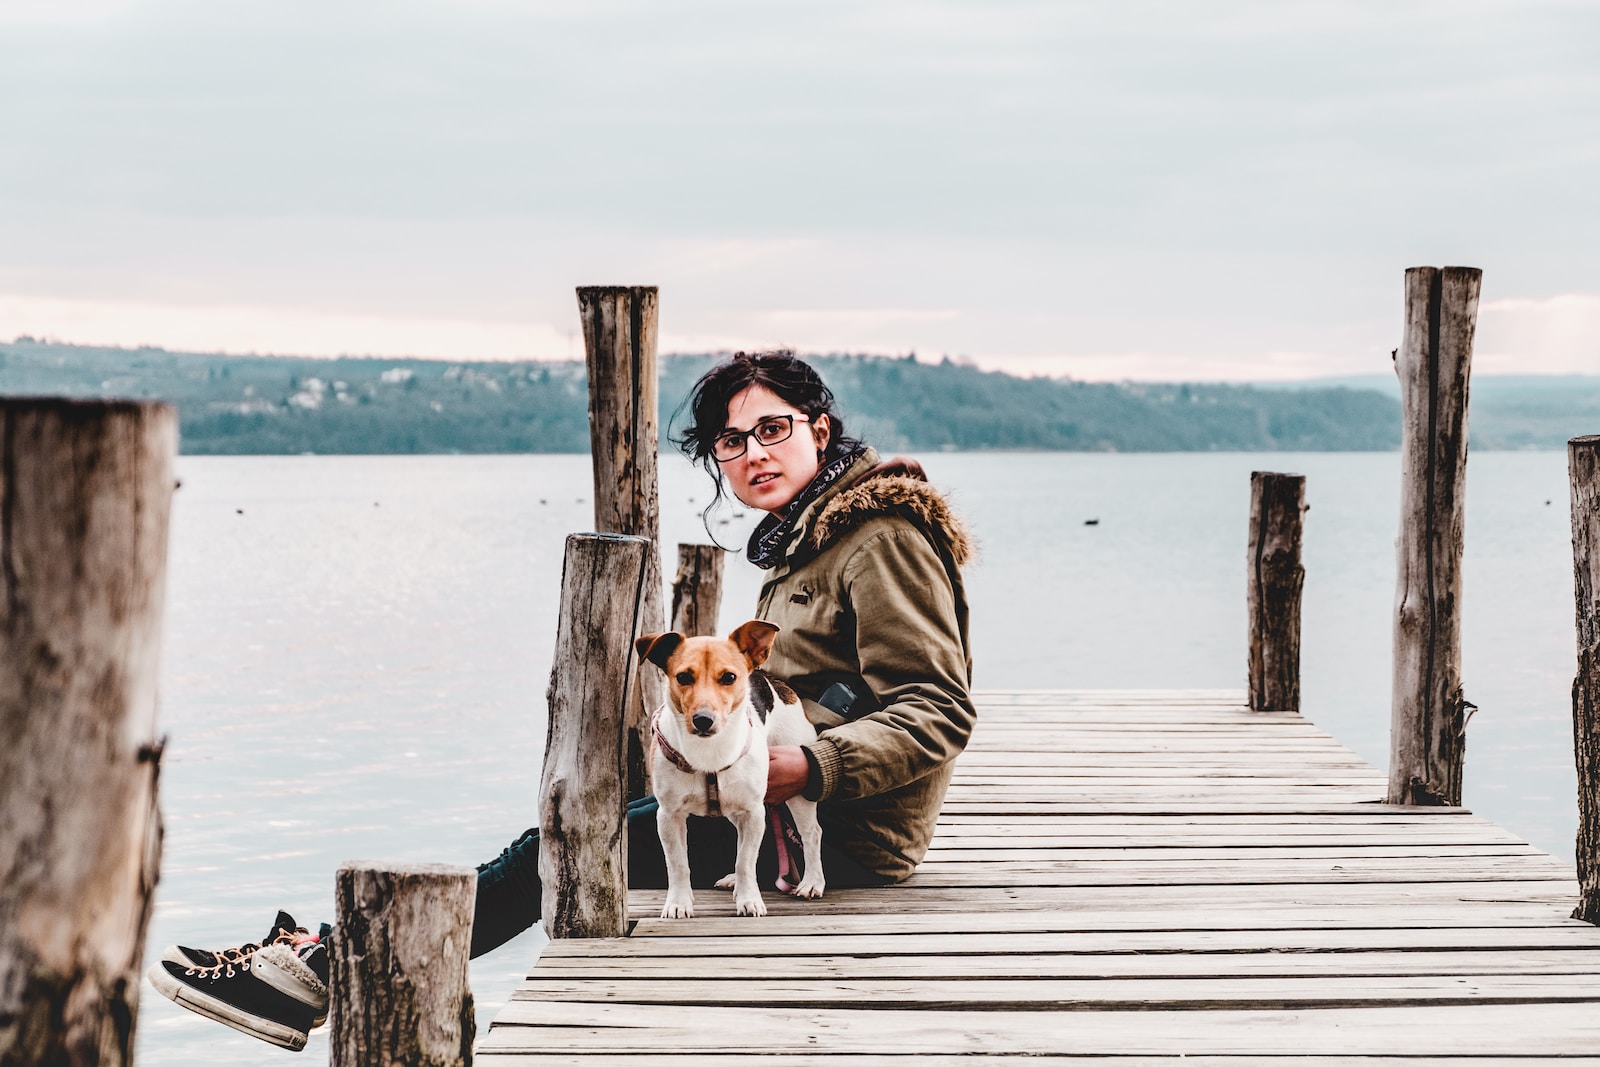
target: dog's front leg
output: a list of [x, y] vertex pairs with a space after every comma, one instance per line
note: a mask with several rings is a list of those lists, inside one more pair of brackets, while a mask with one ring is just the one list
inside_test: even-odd
[[760, 893], [756, 870], [758, 857], [765, 830], [765, 807], [758, 805], [752, 808], [728, 813], [728, 817], [736, 828], [738, 843], [733, 889], [736, 915], [764, 916], [767, 912]]
[[686, 817], [681, 811], [671, 811], [665, 806], [660, 806], [657, 815], [658, 829], [667, 869], [668, 890], [661, 917], [665, 919], [678, 918], [691, 918], [693, 914], [693, 900], [688, 855]]
[[802, 841], [804, 868], [804, 876], [795, 891], [797, 897], [811, 899], [819, 898], [824, 894], [825, 882], [821, 849], [822, 832], [816, 813], [818, 807], [815, 803], [796, 797], [786, 802]]

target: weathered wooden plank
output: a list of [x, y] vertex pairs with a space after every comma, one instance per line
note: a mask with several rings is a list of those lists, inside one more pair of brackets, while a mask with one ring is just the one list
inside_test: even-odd
[[[769, 979], [777, 972], [789, 981], [878, 978], [952, 979], [1155, 978], [1266, 977], [1281, 976], [1472, 975], [1499, 974], [1594, 975], [1593, 947], [1560, 949], [1511, 948], [1500, 951], [1457, 951], [1407, 950], [1380, 952], [1344, 949], [1298, 952], [1268, 951], [1220, 953], [1076, 953], [991, 955], [961, 954], [876, 955], [868, 959], [855, 955], [786, 956], [778, 969], [768, 957], [686, 956], [630, 960], [622, 978], [615, 959], [586, 957], [541, 958], [532, 976], [544, 980], [602, 978], [616, 982], [655, 982], [707, 975], [726, 980]], [[530, 987], [524, 987], [517, 995], [526, 1000]]]
[[[1116, 885], [1132, 887], [1159, 884], [1182, 884], [1198, 887], [1247, 881], [1265, 883], [1366, 882], [1389, 881], [1389, 873], [1377, 868], [1366, 870], [1354, 869], [1347, 864], [1316, 871], [1271, 869], [1240, 871], [1218, 868], [1168, 872], [1144, 871], [1103, 871], [1083, 873], [1066, 870], [1036, 869], [1027, 865], [991, 868], [984, 870], [943, 870], [916, 875], [920, 885], [954, 887], [959, 886], [1003, 889], [1023, 879], [1041, 885], [1073, 886]], [[1436, 871], [1429, 869], [1406, 869], [1393, 876], [1404, 881], [1457, 880], [1463, 879], [1490, 882], [1519, 879], [1548, 880], [1552, 876], [1547, 872], [1518, 873], [1515, 869], [1496, 869]]]
[[944, 814], [937, 832], [940, 836], [967, 834], [1059, 834], [1077, 836], [1136, 836], [1157, 838], [1164, 833], [1212, 833], [1242, 836], [1281, 836], [1372, 835], [1430, 837], [1436, 835], [1463, 836], [1480, 835], [1487, 839], [1523, 840], [1520, 836], [1494, 824], [1477, 818], [1408, 820], [1349, 816], [1297, 816], [1292, 813], [1261, 813], [1259, 818], [1207, 813], [1172, 815], [1130, 813], [1036, 815], [1030, 816]]
[[929, 850], [959, 851], [969, 849], [1018, 848], [1152, 850], [1185, 849], [1231, 849], [1325, 847], [1364, 848], [1369, 847], [1393, 847], [1468, 846], [1486, 848], [1527, 848], [1513, 835], [1492, 835], [1473, 831], [1428, 833], [1424, 832], [1370, 830], [1363, 832], [1285, 833], [1240, 834], [1216, 830], [1199, 830], [1189, 833], [1152, 833], [1142, 836], [1111, 832], [1092, 834], [1069, 830], [1055, 832], [1029, 833], [1023, 827], [1008, 827], [1009, 833], [987, 833], [974, 826], [969, 833], [942, 830], [933, 840]]
[[1076, 767], [1071, 773], [1052, 775], [1030, 767], [1013, 774], [963, 773], [954, 777], [950, 790], [968, 800], [995, 797], [1035, 795], [1044, 788], [1069, 795], [1090, 790], [1115, 790], [1117, 795], [1155, 799], [1215, 792], [1213, 787], [1220, 782], [1238, 786], [1237, 796], [1274, 793], [1286, 787], [1300, 795], [1332, 798], [1350, 796], [1357, 798], [1369, 796], [1375, 778], [1361, 775], [1327, 776], [1314, 781], [1264, 770], [1195, 768], [1183, 774], [1161, 775], [1152, 769], [1096, 770]]
[[[1323, 798], [1297, 801], [1260, 799], [1235, 802], [1199, 799], [1129, 800], [1045, 800], [1024, 796], [1004, 799], [946, 799], [942, 817], [976, 814], [997, 819], [1013, 816], [1032, 817], [1051, 814], [1074, 815], [1136, 815], [1161, 816], [1198, 815], [1212, 817], [1231, 815], [1357, 815], [1370, 811], [1394, 810], [1378, 806], [1377, 801], [1361, 800], [1332, 803]], [[1455, 814], [1471, 816], [1471, 809], [1441, 809], [1441, 817]]]
[[698, 956], [763, 957], [917, 954], [921, 955], [1168, 952], [1291, 952], [1358, 950], [1461, 950], [1555, 948], [1600, 951], [1594, 928], [1576, 924], [1507, 929], [1489, 927], [1417, 928], [1093, 930], [1079, 932], [858, 934], [638, 937], [550, 942], [540, 958], [640, 959], [692, 955]]
[[1100, 761], [1084, 761], [1068, 770], [1038, 765], [979, 765], [963, 768], [953, 776], [953, 787], [970, 788], [992, 785], [1011, 790], [1020, 786], [1047, 787], [1052, 783], [1091, 781], [1095, 784], [1125, 784], [1162, 787], [1190, 787], [1220, 779], [1286, 783], [1321, 789], [1326, 786], [1356, 785], [1365, 788], [1380, 777], [1370, 770], [1347, 764], [1310, 764], [1297, 772], [1265, 761], [1215, 761], [1192, 758], [1172, 761], [1147, 761], [1125, 764]]
[[[1275, 901], [1248, 909], [1198, 909], [1189, 924], [1193, 929], [1263, 931], [1313, 931], [1317, 929], [1490, 929], [1571, 928], [1557, 901], [1469, 905], [1425, 905], [1329, 904], [1317, 911]], [[1082, 912], [969, 912], [931, 908], [913, 917], [892, 912], [810, 913], [778, 909], [768, 901], [768, 921], [761, 928], [769, 936], [840, 934], [871, 936], [894, 934], [1049, 933], [1117, 933], [1121, 931], [1160, 931], [1173, 928], [1173, 918], [1150, 910], [1123, 915], [1104, 906]], [[724, 905], [704, 918], [707, 933], [691, 934], [654, 926], [650, 917], [640, 919], [634, 937], [722, 937], [749, 936], [749, 925], [721, 925], [733, 918], [733, 909]], [[813, 948], [823, 953], [827, 945], [817, 944]]]
[[836, 977], [824, 982], [742, 975], [731, 978], [704, 978], [681, 974], [669, 983], [592, 977], [577, 979], [545, 978], [536, 972], [518, 991], [511, 1002], [627, 1002], [638, 1005], [713, 1006], [738, 1003], [769, 1010], [868, 1005], [876, 1009], [1077, 1010], [1213, 1009], [1248, 1004], [1257, 1009], [1386, 1005], [1396, 1002], [1418, 1005], [1461, 1003], [1589, 1002], [1600, 1015], [1600, 975], [1570, 972], [1557, 974], [1522, 974], [1314, 976], [1280, 975], [1265, 978], [1210, 975], [1200, 978], [1052, 978], [1047, 981], [973, 978], [929, 979]]
[[[1071, 912], [1039, 911], [1036, 906], [1007, 907], [1003, 905], [975, 913], [971, 893], [928, 889], [910, 897], [916, 914], [910, 914], [904, 901], [897, 909], [857, 906], [843, 914], [768, 899], [769, 915], [761, 930], [769, 934], [1084, 931], [1160, 930], [1174, 927], [1173, 908], [1117, 911], [1115, 901], [1096, 899]], [[1299, 930], [1379, 926], [1397, 929], [1435, 929], [1473, 927], [1563, 927], [1568, 925], [1571, 889], [1560, 897], [1474, 903], [1445, 898], [1396, 901], [1392, 898], [1333, 900], [1307, 905], [1289, 899], [1231, 900], [1225, 905], [1188, 908], [1186, 924], [1196, 929]], [[725, 897], [708, 899], [704, 917], [697, 906], [695, 930], [704, 930], [699, 936], [749, 935], [748, 924], [720, 925], [732, 914]], [[637, 911], [633, 937], [691, 936], [690, 931], [655, 925], [662, 905], [658, 899], [653, 908]]]
[[[1260, 731], [1267, 737], [1327, 737], [1301, 716], [1284, 713], [1258, 712], [1252, 713], [1239, 709], [1186, 709], [1154, 708], [1126, 711], [1115, 709], [1040, 711], [1031, 716], [1013, 716], [1007, 711], [1005, 721], [983, 720], [981, 707], [979, 725], [991, 736], [999, 737], [1051, 730], [1059, 732], [1114, 732], [1138, 725], [1149, 725], [1164, 733], [1213, 736], [1229, 729], [1237, 735], [1241, 726]], [[1257, 716], [1259, 721], [1243, 723], [1240, 717], [1247, 714]]]
[[1542, 1056], [1591, 1055], [1600, 1047], [1600, 1012], [1593, 1003], [1487, 1004], [1298, 1010], [1145, 1011], [1136, 1016], [1116, 1011], [905, 1011], [837, 1008], [758, 1012], [733, 1007], [699, 1006], [691, 1013], [672, 1005], [513, 1002], [484, 1040], [483, 1051], [549, 1048], [556, 1040], [566, 1047], [618, 1054], [674, 1049], [686, 1052], [747, 1052], [751, 1048], [825, 1049], [835, 1053], [1051, 1054], [1076, 1053], [1157, 1054], [1264, 1054], [1302, 1056], [1311, 1049], [1370, 1056], [1438, 1055], [1451, 1051], [1474, 1055]]
[[929, 848], [921, 869], [937, 868], [939, 864], [1056, 861], [1075, 863], [1098, 861], [1130, 863], [1181, 861], [1274, 862], [1279, 860], [1416, 858], [1513, 857], [1521, 856], [1547, 861], [1549, 856], [1530, 846], [1517, 844], [1336, 845], [1320, 846], [1295, 843], [1258, 844], [1246, 847], [1208, 847], [1198, 844], [1185, 847], [1064, 847], [1060, 846], [1030, 847], [1013, 842], [1001, 842], [999, 847]]
[[[1372, 774], [1372, 769], [1353, 756], [1336, 750], [1322, 751], [1304, 747], [1289, 749], [1259, 749], [1249, 753], [1230, 752], [1221, 747], [1201, 749], [1168, 750], [1160, 746], [1151, 746], [1142, 752], [1116, 751], [1093, 751], [1084, 746], [1073, 746], [1074, 768], [1163, 768], [1270, 768], [1281, 772], [1287, 759], [1308, 770], [1357, 772], [1363, 775]], [[969, 773], [980, 769], [990, 773], [1000, 773], [1013, 768], [1035, 771], [1060, 770], [1061, 754], [1044, 747], [1024, 751], [1002, 750], [978, 750], [964, 755], [960, 762], [961, 773]]]
[[[824, 1060], [816, 1051], [765, 1049], [756, 1061], [747, 1051], [730, 1054], [701, 1052], [689, 1054], [657, 1053], [631, 1053], [626, 1062], [629, 1067], [715, 1067], [756, 1062], [768, 1067], [783, 1067], [790, 1064], [826, 1063], [830, 1067], [906, 1067], [906, 1057], [893, 1054], [828, 1054]], [[1275, 1056], [1233, 1055], [1188, 1057], [1186, 1053], [1147, 1056], [1090, 1053], [1094, 1067], [1173, 1067], [1178, 1064], [1208, 1067], [1282, 1067], [1286, 1059]], [[1083, 1067], [1087, 1058], [1067, 1055], [999, 1054], [942, 1055], [922, 1053], [916, 1057], [917, 1067]], [[586, 1067], [609, 1062], [604, 1055], [578, 1052], [523, 1052], [489, 1048], [495, 1067]], [[1523, 1057], [1433, 1056], [1407, 1056], [1404, 1067], [1506, 1067], [1513, 1063], [1527, 1063]], [[1374, 1059], [1364, 1056], [1316, 1055], [1316, 1067], [1374, 1067]], [[1561, 1057], [1562, 1067], [1600, 1067], [1600, 1056]], [[1305, 1062], [1303, 1057], [1293, 1055], [1292, 1062]]]
[[1464, 809], [1437, 809], [1437, 813], [1419, 814], [1375, 804], [1307, 807], [1285, 806], [1270, 810], [1243, 809], [1221, 804], [1197, 811], [1164, 812], [1156, 811], [1094, 812], [1081, 811], [1012, 813], [1005, 812], [983, 813], [941, 812], [939, 828], [967, 826], [998, 826], [1137, 827], [1229, 826], [1245, 832], [1254, 827], [1392, 827], [1427, 828], [1475, 826], [1503, 833], [1508, 831]]
[[968, 801], [990, 797], [1000, 798], [1034, 795], [1042, 788], [1053, 788], [1057, 794], [1070, 796], [1107, 791], [1105, 795], [1158, 799], [1164, 797], [1202, 797], [1212, 792], [1219, 781], [1238, 786], [1235, 796], [1282, 795], [1328, 798], [1347, 797], [1357, 801], [1371, 796], [1373, 779], [1354, 777], [1310, 783], [1292, 776], [1255, 772], [1200, 772], [1187, 775], [1164, 777], [1129, 772], [1124, 776], [1075, 772], [1056, 776], [1033, 774], [983, 777], [958, 774], [951, 784], [950, 791]]
[[1065, 689], [985, 688], [978, 692], [978, 704], [1024, 704], [1035, 701], [1051, 704], [1084, 704], [1144, 701], [1154, 704], [1180, 704], [1184, 702], [1211, 701], [1243, 707], [1245, 696], [1243, 689]]
[[[1090, 1062], [1096, 1067], [1241, 1067], [1283, 1067], [1284, 1062], [1307, 1063], [1306, 1057], [1237, 1055], [1189, 1057], [1186, 1053], [1126, 1056], [1108, 1053], [1092, 1053], [1087, 1056], [979, 1054], [961, 1055], [917, 1054], [916, 1067], [1081, 1067]], [[651, 1053], [629, 1054], [627, 1067], [715, 1067], [755, 1062], [768, 1067], [823, 1063], [831, 1067], [906, 1067], [906, 1057], [892, 1054], [828, 1054], [824, 1060], [816, 1051], [774, 1049], [761, 1051], [759, 1061], [747, 1053], [724, 1054], [703, 1052], [691, 1054]], [[576, 1052], [524, 1052], [490, 1049], [495, 1067], [586, 1067], [609, 1062], [603, 1056]], [[1524, 1057], [1434, 1056], [1406, 1056], [1405, 1067], [1505, 1067], [1529, 1062]], [[1319, 1067], [1376, 1067], [1373, 1058], [1361, 1056], [1317, 1055], [1313, 1062]], [[1561, 1067], [1600, 1067], [1600, 1056], [1560, 1057]]]

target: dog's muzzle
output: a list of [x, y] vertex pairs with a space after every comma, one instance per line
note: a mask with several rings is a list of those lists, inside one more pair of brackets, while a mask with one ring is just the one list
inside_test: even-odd
[[695, 734], [702, 737], [709, 736], [715, 731], [716, 721], [713, 716], [705, 713], [697, 713], [691, 717], [691, 726]]

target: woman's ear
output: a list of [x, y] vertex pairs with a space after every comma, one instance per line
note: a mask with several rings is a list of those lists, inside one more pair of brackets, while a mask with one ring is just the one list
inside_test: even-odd
[[824, 413], [818, 415], [811, 424], [814, 441], [819, 452], [827, 449], [831, 434], [831, 420], [828, 414]]

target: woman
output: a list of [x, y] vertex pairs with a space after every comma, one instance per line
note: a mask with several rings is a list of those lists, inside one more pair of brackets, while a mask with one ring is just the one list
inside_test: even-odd
[[[692, 422], [677, 444], [712, 476], [719, 501], [725, 488], [747, 506], [768, 512], [750, 538], [747, 555], [766, 574], [755, 616], [781, 627], [766, 668], [796, 689], [821, 736], [806, 747], [773, 748], [769, 754], [768, 803], [800, 795], [820, 802], [825, 868], [830, 887], [888, 884], [910, 875], [926, 851], [953, 768], [973, 726], [966, 598], [959, 569], [971, 554], [970, 542], [957, 518], [914, 461], [881, 462], [875, 452], [846, 434], [831, 393], [813, 368], [786, 351], [736, 355], [701, 377], [689, 398]], [[284, 1047], [300, 1048], [326, 1002], [328, 926], [312, 936], [281, 911], [265, 942], [213, 953], [178, 946], [167, 949], [149, 973], [158, 990], [186, 1007]], [[478, 957], [537, 922], [541, 898], [537, 872], [538, 832], [530, 830], [479, 871], [471, 955]], [[629, 804], [629, 884], [638, 888], [666, 886], [652, 797]], [[692, 819], [689, 859], [696, 886], [706, 887], [732, 869], [734, 834], [724, 819]], [[769, 884], [777, 867], [770, 838], [758, 865]]]

